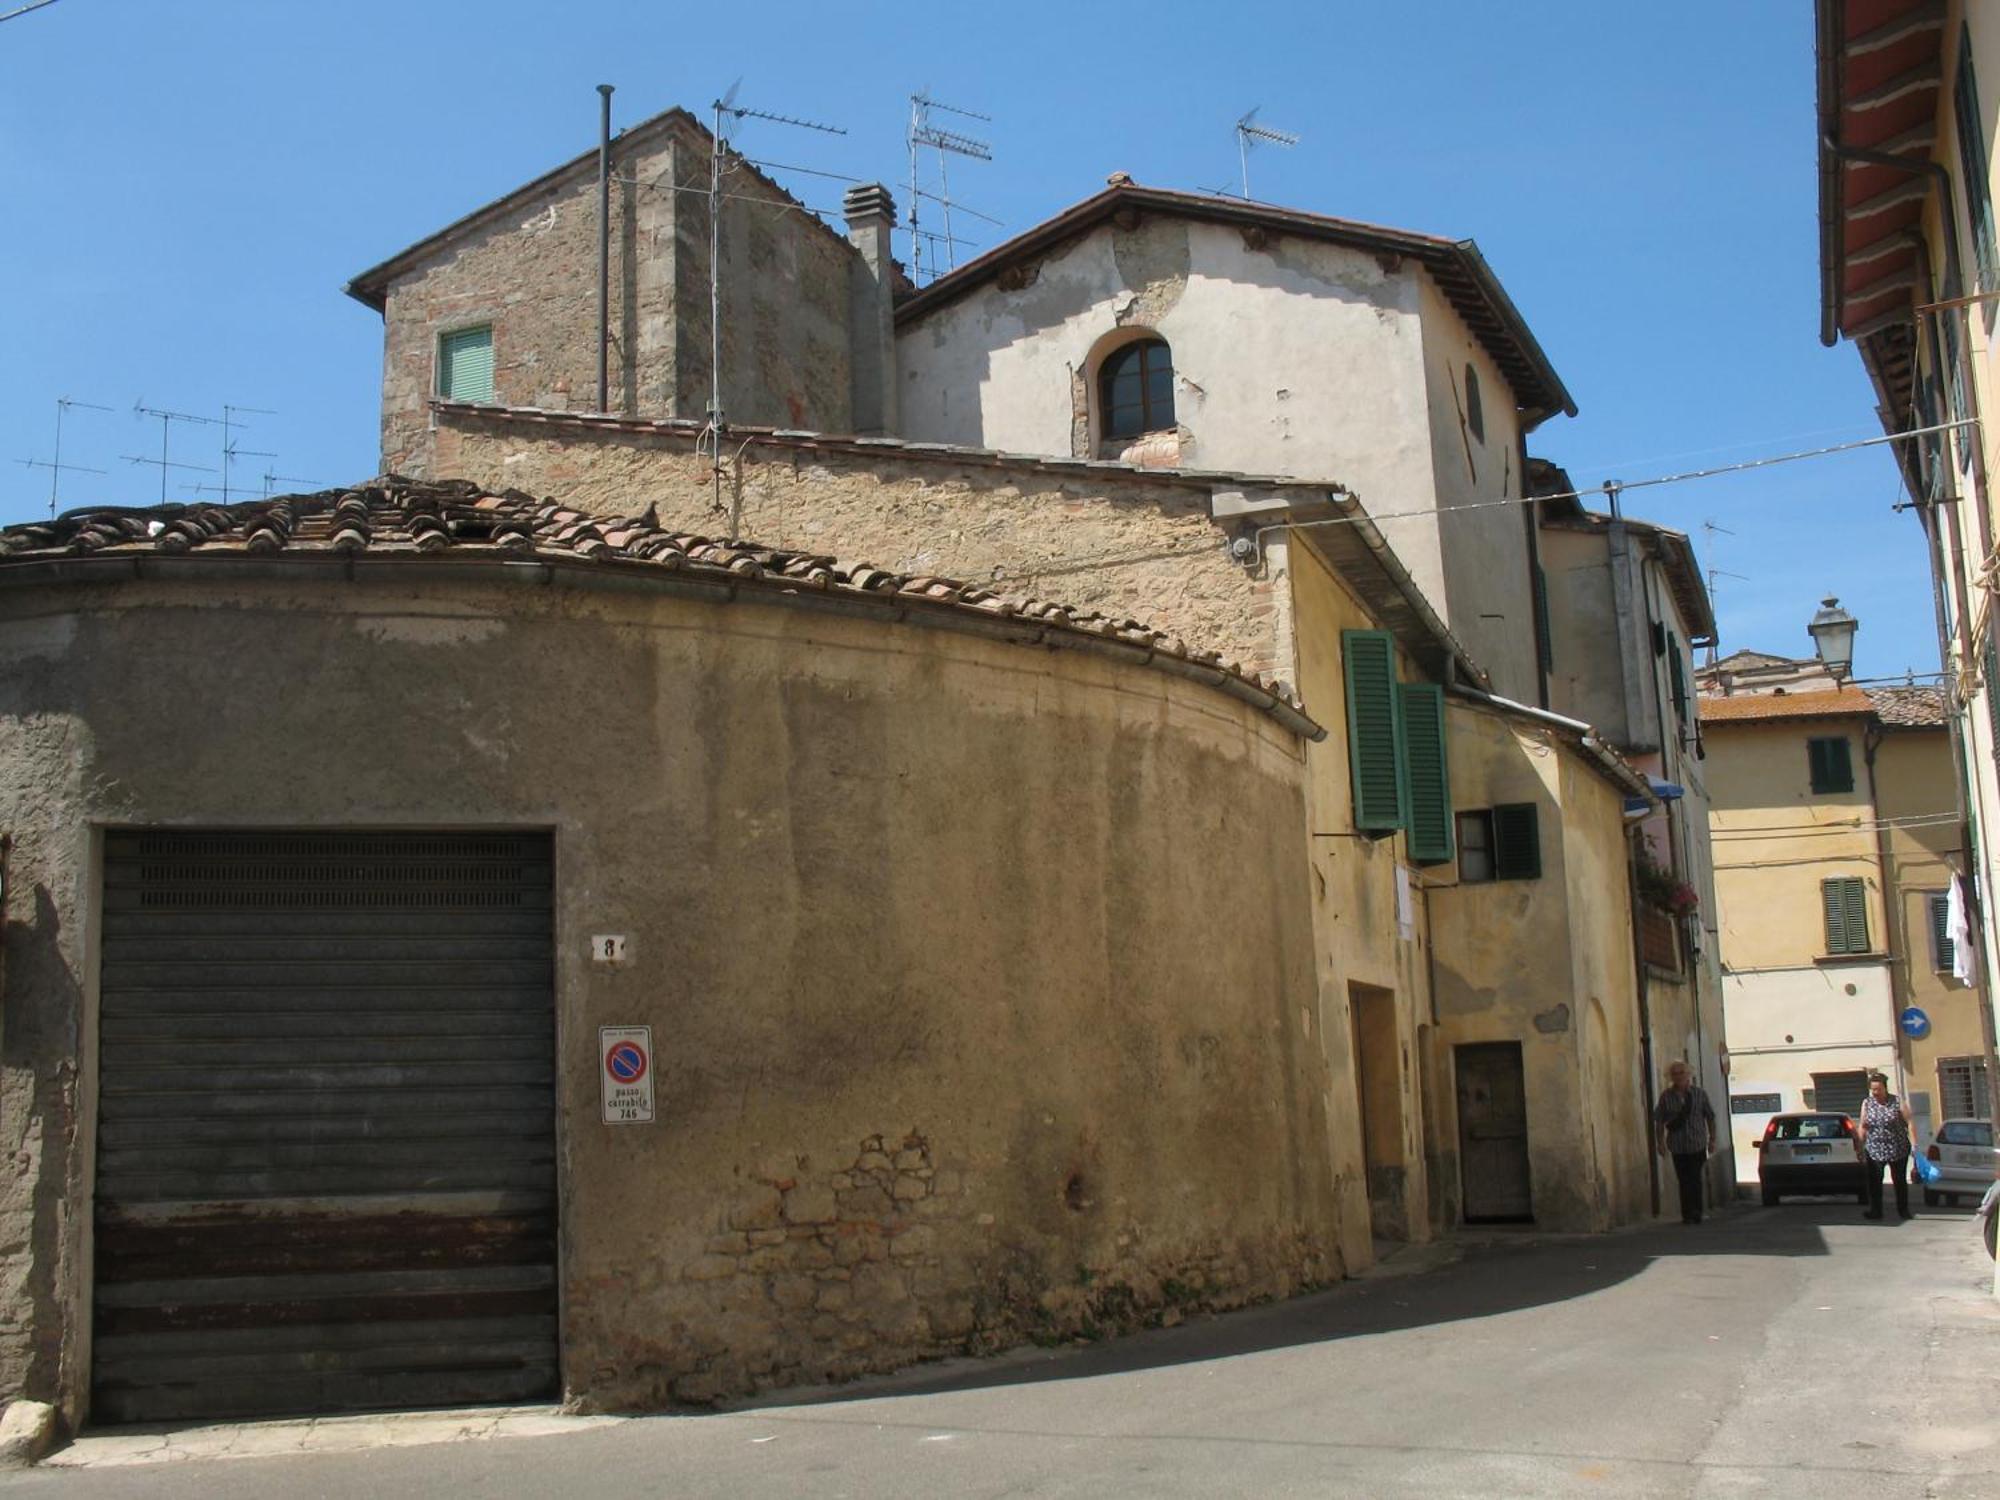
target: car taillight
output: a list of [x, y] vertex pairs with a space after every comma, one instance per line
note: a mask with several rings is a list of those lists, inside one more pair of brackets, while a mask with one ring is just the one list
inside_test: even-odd
[[1768, 1141], [1774, 1138], [1777, 1133], [1777, 1121], [1774, 1119], [1768, 1122], [1762, 1139]]
[[1843, 1130], [1847, 1135], [1858, 1138], [1860, 1133], [1852, 1118], [1843, 1116], [1842, 1121]]
[[1941, 1155], [1939, 1147], [1935, 1142], [1927, 1148], [1926, 1155], [1928, 1160], [1935, 1162], [1941, 1161]]

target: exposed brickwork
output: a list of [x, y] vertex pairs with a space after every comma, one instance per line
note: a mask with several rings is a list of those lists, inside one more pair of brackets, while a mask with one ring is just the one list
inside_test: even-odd
[[[699, 1255], [666, 1270], [657, 1297], [688, 1336], [680, 1346], [639, 1349], [619, 1330], [622, 1286], [611, 1282], [571, 1289], [572, 1338], [627, 1352], [592, 1382], [588, 1405], [649, 1410], [671, 1402], [702, 1404], [744, 1392], [842, 1380], [941, 1355], [990, 1352], [1027, 1341], [1049, 1344], [1180, 1322], [1187, 1314], [1245, 1305], [1339, 1279], [1338, 1251], [1303, 1230], [1260, 1239], [1167, 1241], [1133, 1221], [1057, 1280], [1050, 1276], [1051, 1255], [980, 1207], [993, 1196], [980, 1174], [915, 1129], [872, 1134], [830, 1163], [783, 1153], [763, 1163]], [[1057, 1212], [1074, 1216], [1096, 1207], [1081, 1173], [1067, 1180]]]
[[[383, 449], [385, 471], [433, 475], [427, 402], [436, 391], [436, 342], [443, 331], [487, 323], [494, 328], [495, 398], [500, 404], [596, 410], [598, 190], [593, 170], [568, 175], [491, 222], [459, 234], [390, 281], [384, 314]], [[841, 237], [754, 169], [738, 163], [728, 171], [722, 233], [724, 406], [735, 420], [842, 430], [850, 428], [849, 280], [856, 253]], [[613, 144], [609, 305], [611, 411], [644, 417], [703, 416], [710, 398], [709, 137], [690, 118], [674, 117], [623, 136]]]
[[1225, 534], [1210, 517], [1210, 489], [1197, 481], [1086, 474], [1070, 479], [893, 452], [874, 455], [796, 449], [752, 440], [738, 452], [726, 448], [720, 512], [716, 511], [712, 464], [689, 433], [594, 433], [580, 441], [506, 417], [444, 413], [434, 439], [439, 468], [486, 484], [560, 496], [566, 504], [612, 516], [654, 504], [663, 525], [712, 534], [735, 531], [769, 545], [821, 552], [898, 571], [986, 581], [996, 590], [1058, 596], [1075, 605], [1139, 621], [1265, 675], [1290, 676], [1277, 657], [1276, 600], [1269, 580], [1230, 558]]

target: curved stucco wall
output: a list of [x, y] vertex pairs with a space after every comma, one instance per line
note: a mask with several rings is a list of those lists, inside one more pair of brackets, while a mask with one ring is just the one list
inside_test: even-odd
[[[856, 1373], [931, 1354], [1101, 1328], [1293, 1290], [1340, 1272], [1307, 890], [1300, 744], [1269, 718], [1204, 686], [1126, 663], [753, 602], [715, 605], [646, 589], [448, 584], [378, 568], [374, 582], [341, 582], [328, 570], [253, 579], [225, 568], [201, 581], [6, 589], [0, 596], [0, 811], [13, 835], [4, 982], [6, 1147], [23, 1165], [6, 1185], [0, 1382], [77, 1408], [84, 1352], [96, 825], [548, 826], [555, 833], [564, 1372], [568, 1395], [588, 1405], [646, 1405]], [[641, 1128], [600, 1125], [595, 1028], [641, 1022], [656, 1028], [659, 1122]], [[588, 962], [589, 934], [630, 934], [622, 969]]]

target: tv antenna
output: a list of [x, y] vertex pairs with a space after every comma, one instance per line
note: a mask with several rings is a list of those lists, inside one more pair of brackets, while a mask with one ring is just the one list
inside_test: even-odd
[[1248, 170], [1248, 156], [1253, 145], [1262, 142], [1286, 148], [1296, 147], [1301, 141], [1298, 135], [1255, 122], [1262, 106], [1256, 106], [1236, 121], [1235, 130], [1238, 137], [1242, 179], [1242, 196], [1246, 201], [1251, 198]]
[[278, 483], [288, 483], [308, 486], [314, 492], [328, 488], [319, 481], [296, 476], [288, 476], [277, 474], [267, 470], [262, 477], [263, 491], [263, 498], [270, 499], [274, 485]]
[[196, 425], [217, 425], [217, 419], [163, 409], [145, 407], [142, 399], [134, 404], [134, 412], [140, 416], [157, 417], [162, 421], [162, 445], [160, 459], [123, 455], [127, 460], [135, 463], [155, 465], [161, 470], [160, 505], [167, 504], [167, 487], [170, 469], [180, 469], [208, 473], [216, 472], [205, 466], [169, 461], [169, 441], [172, 423], [180, 422]]
[[108, 471], [75, 464], [65, 464], [62, 460], [62, 439], [65, 413], [72, 407], [108, 412], [113, 408], [64, 397], [57, 399], [54, 447], [54, 455], [51, 461], [28, 459], [18, 460], [22, 465], [31, 468], [47, 468], [51, 473], [50, 517], [54, 518], [59, 512], [59, 488], [61, 476], [64, 472], [81, 472], [102, 475]]
[[720, 235], [723, 176], [731, 149], [724, 122], [754, 119], [841, 137], [848, 133], [843, 127], [743, 106], [736, 102], [742, 83], [740, 76], [723, 96], [713, 101], [714, 122], [709, 193], [710, 244], [709, 273], [711, 300], [711, 398], [709, 406], [708, 435], [712, 445], [713, 475], [712, 508], [719, 513], [723, 509], [721, 495], [722, 469], [720, 451], [726, 421], [722, 398], [722, 323]]
[[[1706, 584], [1711, 612], [1715, 614], [1716, 579], [1725, 577], [1742, 581], [1750, 581], [1746, 576], [1712, 567], [1706, 573]], [[1734, 531], [1718, 524], [1712, 518], [1701, 521], [1701, 527], [1711, 544], [1717, 535], [1737, 535]], [[1707, 652], [1707, 666], [1712, 667], [1717, 663], [1719, 624], [1710, 641]]]
[[263, 450], [248, 450], [240, 448], [232, 437], [232, 429], [250, 426], [236, 420], [243, 414], [262, 415], [277, 415], [276, 411], [224, 404], [222, 409], [221, 479], [220, 491], [223, 505], [229, 503], [230, 489], [230, 464], [239, 457], [275, 457], [277, 453]]
[[[933, 111], [990, 124], [993, 117], [933, 99], [924, 89], [910, 95], [911, 111], [907, 137], [910, 160], [910, 202], [908, 228], [911, 238], [912, 279], [921, 286], [924, 272], [923, 261], [926, 245], [932, 246], [931, 277], [942, 274], [935, 263], [941, 254], [947, 270], [955, 268], [955, 249], [961, 242], [953, 234], [951, 218], [954, 208], [996, 225], [1001, 221], [955, 202], [950, 195], [947, 160], [954, 155], [990, 162], [993, 158], [990, 143], [938, 125], [932, 118]], [[920, 150], [927, 146], [935, 152], [940, 192], [933, 195], [922, 186]], [[926, 198], [940, 206], [944, 231], [940, 234], [921, 229], [921, 204]]]

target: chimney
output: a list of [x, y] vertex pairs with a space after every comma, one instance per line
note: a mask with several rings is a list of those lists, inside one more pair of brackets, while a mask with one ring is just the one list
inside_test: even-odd
[[893, 196], [878, 182], [849, 188], [843, 202], [849, 241], [858, 254], [850, 269], [851, 418], [858, 434], [894, 435], [897, 428], [897, 391], [894, 322], [894, 275], [890, 240], [897, 216]]

